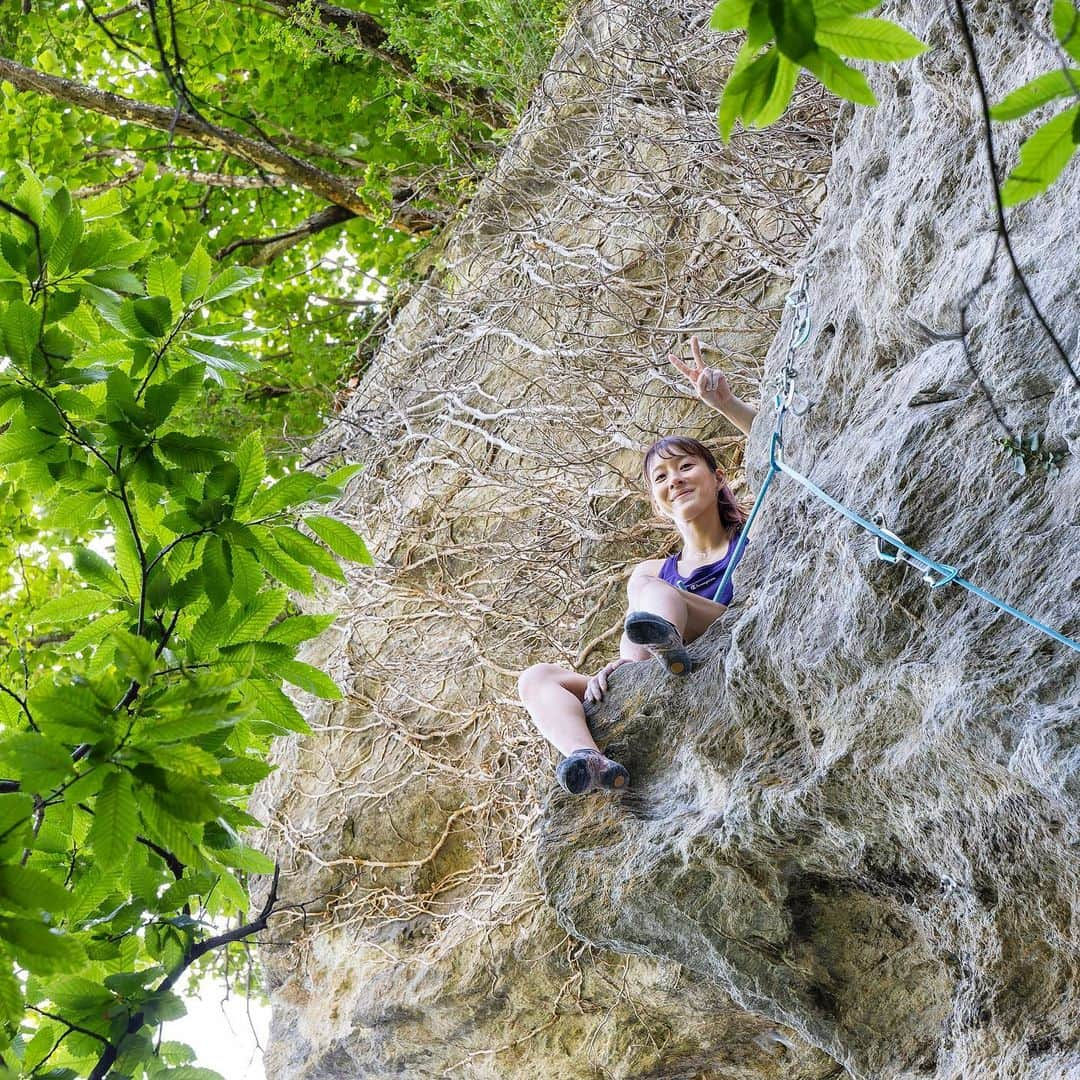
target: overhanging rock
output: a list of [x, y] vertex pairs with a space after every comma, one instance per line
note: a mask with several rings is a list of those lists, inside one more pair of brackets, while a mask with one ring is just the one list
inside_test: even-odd
[[[927, 590], [914, 573], [878, 561], [867, 538], [793, 484], [778, 479], [737, 580], [742, 602], [695, 649], [700, 668], [678, 684], [645, 664], [621, 669], [595, 722], [632, 770], [632, 791], [614, 802], [552, 793], [552, 760], [514, 702], [514, 673], [541, 658], [594, 670], [613, 653], [623, 582], [634, 562], [672, 548], [636, 489], [639, 451], [659, 433], [682, 429], [717, 440], [734, 470], [742, 450], [723, 423], [680, 395], [661, 358], [692, 331], [707, 337], [743, 395], [766, 402], [745, 455], [753, 491], [767, 462], [769, 381], [783, 360], [778, 308], [796, 263], [812, 268], [813, 337], [800, 359], [800, 389], [817, 404], [787, 428], [788, 458], [833, 494], [1032, 614], [1077, 635], [1080, 397], [1000, 262], [969, 308], [971, 354], [1007, 421], [1066, 454], [1056, 478], [1014, 474], [958, 340], [959, 307], [984, 276], [996, 238], [972, 75], [946, 6], [921, 0], [883, 9], [933, 46], [922, 59], [872, 72], [879, 108], [839, 110], [811, 86], [779, 127], [718, 143], [713, 112], [733, 44], [706, 29], [710, 4], [602, 2], [580, 8], [518, 134], [396, 322], [365, 380], [323, 439], [323, 449], [366, 464], [338, 513], [359, 524], [377, 558], [332, 599], [344, 616], [320, 647], [347, 700], [309, 709], [315, 736], [278, 745], [279, 772], [260, 789], [266, 848], [283, 862], [285, 899], [302, 906], [278, 917], [266, 959], [275, 1014], [267, 1071], [290, 1077], [701, 1077], [748, 1078], [1066, 1076], [1080, 1069], [1077, 1053], [1077, 726], [1080, 686], [1077, 655], [955, 589]], [[1074, 168], [1045, 196], [1010, 216], [1035, 295], [1074, 353], [1080, 272], [1073, 239], [1080, 184]], [[1054, 63], [997, 5], [970, 11], [994, 99]], [[1013, 155], [1019, 133], [1003, 126], [1004, 154]]]

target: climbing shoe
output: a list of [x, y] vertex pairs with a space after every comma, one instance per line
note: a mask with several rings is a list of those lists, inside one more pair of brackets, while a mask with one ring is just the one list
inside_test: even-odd
[[629, 781], [629, 774], [623, 766], [609, 759], [597, 751], [590, 748], [583, 748], [574, 752], [560, 762], [556, 773], [559, 783], [571, 794], [582, 794], [599, 789], [619, 791], [625, 789]]
[[646, 647], [653, 656], [659, 659], [671, 673], [680, 676], [688, 674], [693, 666], [679, 629], [667, 620], [655, 614], [640, 611], [628, 613], [623, 627], [629, 641]]

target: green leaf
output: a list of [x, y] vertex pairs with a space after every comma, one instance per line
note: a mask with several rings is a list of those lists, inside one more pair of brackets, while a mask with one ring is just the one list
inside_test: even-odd
[[87, 588], [74, 591], [48, 601], [35, 611], [31, 617], [32, 624], [61, 623], [84, 619], [115, 604], [116, 599], [96, 589]]
[[218, 861], [226, 865], [249, 873], [262, 874], [273, 874], [275, 867], [274, 861], [252, 847], [245, 845], [237, 845], [224, 848], [215, 848], [214, 853]]
[[27, 167], [23, 165], [24, 179], [11, 201], [39, 226], [44, 225], [45, 209], [42, 183]]
[[717, 121], [721, 139], [726, 142], [730, 137], [736, 121], [743, 115], [748, 98], [757, 83], [774, 77], [775, 71], [771, 69], [772, 61], [767, 61], [765, 55], [751, 60], [754, 50], [751, 37], [741, 49], [732, 68], [732, 73], [724, 87], [718, 107]]
[[142, 585], [142, 562], [131, 529], [130, 523], [117, 502], [111, 500], [108, 506], [108, 515], [113, 527], [113, 555], [123, 586], [123, 590], [128, 596], [137, 597]]
[[263, 572], [256, 558], [250, 551], [240, 547], [232, 547], [233, 582], [233, 593], [241, 604], [251, 603], [264, 581]]
[[1080, 88], [1080, 69], [1068, 69], [1068, 71], [1059, 68], [1035, 79], [1006, 96], [1003, 100], [991, 109], [991, 118], [1001, 121], [1016, 119], [1057, 98], [1075, 93], [1074, 87]]
[[56, 441], [54, 437], [34, 430], [20, 430], [13, 427], [0, 437], [0, 464], [8, 464], [19, 463], [41, 457], [55, 447]]
[[83, 225], [82, 217], [77, 209], [72, 209], [63, 218], [47, 253], [47, 261], [50, 272], [59, 277], [67, 268], [73, 254], [82, 237]]
[[20, 779], [25, 790], [32, 792], [42, 792], [48, 790], [71, 774], [74, 769], [69, 753], [64, 746], [44, 735], [27, 732], [8, 732], [0, 736], [0, 760], [8, 770], [8, 775], [13, 775]]
[[24, 842], [31, 826], [34, 807], [34, 800], [30, 794], [22, 792], [0, 794], [0, 858], [9, 858], [24, 847]]
[[318, 697], [328, 700], [338, 700], [342, 698], [342, 693], [335, 683], [324, 672], [304, 662], [294, 660], [292, 661], [279, 661], [275, 666], [275, 672], [288, 682]]
[[123, 676], [144, 686], [150, 682], [157, 665], [157, 659], [153, 643], [126, 630], [119, 629], [112, 632], [111, 638], [115, 645], [114, 661], [118, 670]]
[[189, 343], [185, 343], [182, 350], [185, 355], [208, 368], [207, 375], [220, 384], [224, 381], [215, 373], [222, 372], [242, 373], [252, 370], [255, 365], [251, 359], [238, 350], [211, 344], [203, 344], [198, 350]]
[[153, 260], [148, 266], [146, 284], [147, 294], [167, 297], [174, 312], [183, 308], [182, 287], [182, 271], [172, 259], [165, 257], [160, 257]]
[[336, 621], [337, 615], [332, 613], [321, 615], [301, 615], [289, 617], [270, 627], [264, 637], [264, 641], [293, 645], [318, 637]]
[[182, 300], [188, 304], [204, 296], [209, 286], [211, 271], [211, 259], [200, 242], [193, 252], [182, 274]]
[[261, 280], [261, 271], [246, 267], [234, 266], [228, 268], [212, 280], [205, 294], [204, 300], [209, 303], [227, 297], [250, 287]]
[[110, 562], [101, 555], [87, 547], [80, 547], [75, 550], [74, 565], [77, 572], [91, 585], [95, 585], [102, 589], [110, 591], [117, 597], [125, 597], [126, 587], [122, 578]]
[[893, 61], [913, 58], [926, 51], [927, 46], [903, 28], [885, 19], [842, 17], [819, 22], [816, 37], [817, 42], [846, 57], [878, 61]]
[[140, 729], [136, 737], [140, 745], [169, 743], [182, 741], [235, 725], [235, 719], [222, 710], [220, 713], [183, 715], [174, 720], [148, 720], [145, 726]]
[[311, 729], [294, 703], [279, 687], [261, 679], [252, 679], [245, 689], [245, 700], [253, 705], [260, 718], [278, 729], [303, 734], [311, 734]]
[[283, 476], [270, 487], [259, 491], [252, 502], [250, 512], [253, 518], [261, 518], [270, 516], [284, 509], [307, 502], [313, 492], [320, 482], [318, 478], [307, 472], [297, 471]]
[[139, 325], [151, 338], [159, 338], [164, 336], [170, 328], [172, 317], [172, 311], [169, 299], [165, 296], [153, 296], [132, 300], [132, 309]]
[[28, 919], [9, 917], [0, 917], [0, 936], [18, 961], [27, 971], [37, 975], [48, 975], [79, 970], [86, 962], [85, 951], [75, 938], [52, 929], [42, 923]]
[[181, 823], [159, 804], [155, 797], [147, 788], [146, 795], [138, 800], [139, 808], [151, 838], [177, 858], [185, 867], [197, 869], [204, 865], [204, 860], [196, 845], [201, 836], [201, 826], [190, 823]]
[[96, 741], [107, 730], [108, 714], [97, 699], [91, 687], [85, 683], [57, 682], [42, 680], [30, 691], [28, 704], [37, 724], [42, 730], [61, 741], [70, 742]]
[[710, 20], [710, 28], [717, 31], [727, 31], [744, 29], [748, 23], [753, 0], [719, 0], [713, 10]]
[[239, 486], [240, 472], [237, 466], [231, 461], [224, 461], [215, 466], [207, 476], [204, 482], [203, 495], [205, 499], [218, 498], [223, 498], [230, 503], [234, 500]]
[[219, 606], [227, 602], [232, 586], [232, 576], [229, 565], [226, 559], [223, 541], [217, 536], [209, 536], [206, 541], [201, 568], [206, 595], [214, 605]]
[[1021, 145], [1019, 161], [1002, 187], [1001, 194], [1005, 206], [1012, 206], [1025, 201], [1045, 191], [1062, 172], [1077, 148], [1072, 131], [1080, 113], [1080, 104], [1066, 110], [1040, 127]]
[[0, 865], [0, 902], [7, 906], [30, 911], [58, 912], [68, 910], [75, 898], [63, 887], [62, 883], [37, 870], [22, 865]]
[[1059, 41], [1071, 59], [1080, 62], [1080, 12], [1071, 0], [1054, 0], [1052, 12], [1052, 20], [1055, 33]]
[[345, 583], [346, 577], [332, 554], [306, 536], [290, 526], [275, 526], [272, 531], [273, 538], [284, 553], [297, 561], [334, 580]]
[[70, 655], [83, 651], [101, 641], [114, 629], [122, 625], [132, 617], [128, 610], [121, 610], [92, 619], [84, 626], [80, 628], [65, 642], [58, 647], [58, 653]]
[[334, 470], [323, 478], [320, 487], [330, 490], [343, 488], [347, 481], [362, 471], [364, 466], [358, 463], [354, 463]]
[[170, 1080], [226, 1080], [223, 1076], [216, 1071], [203, 1067], [198, 1067], [185, 1064], [177, 1067], [164, 1069], [157, 1071], [153, 1074], [155, 1080], [159, 1077], [164, 1077]]
[[803, 65], [815, 75], [826, 87], [839, 96], [854, 103], [872, 106], [877, 105], [877, 100], [862, 73], [846, 64], [829, 48], [821, 46], [807, 53], [802, 59]]
[[221, 453], [228, 449], [228, 444], [220, 439], [208, 436], [189, 436], [174, 431], [166, 434], [157, 442], [163, 455], [170, 461], [179, 466], [197, 472], [206, 472], [213, 468], [221, 459]]
[[758, 115], [764, 108], [773, 95], [780, 60], [783, 56], [776, 47], [770, 47], [760, 59], [760, 77], [756, 79], [748, 92], [742, 105], [741, 118], [744, 125], [749, 126], [755, 122]]
[[880, 6], [882, 0], [813, 0], [813, 5], [817, 19], [820, 21], [847, 15], [856, 15]]
[[373, 561], [362, 538], [348, 525], [336, 519], [321, 515], [311, 515], [304, 518], [306, 525], [333, 551], [340, 556], [357, 563], [372, 565]]
[[257, 783], [269, 775], [277, 767], [269, 763], [252, 757], [224, 759], [220, 764], [220, 775], [224, 782], [248, 787]]
[[214, 756], [199, 747], [188, 742], [178, 742], [167, 745], [157, 743], [146, 756], [149, 761], [163, 769], [191, 779], [199, 780], [218, 776], [222, 769]]
[[257, 528], [252, 530], [256, 545], [256, 557], [263, 568], [271, 577], [305, 595], [313, 593], [314, 585], [310, 570], [282, 551], [276, 544], [267, 528]]
[[41, 325], [41, 312], [19, 299], [10, 302], [0, 315], [0, 330], [5, 350], [15, 364], [23, 368], [27, 365], [40, 337]]
[[[96, 272], [88, 277], [88, 281], [102, 290], [106, 290], [116, 293], [129, 293], [138, 296], [142, 291], [142, 285], [138, 278], [130, 271], [125, 269], [111, 269]], [[137, 324], [121, 324], [117, 329], [129, 329], [131, 325], [137, 326]], [[117, 313], [121, 310], [122, 304], [118, 302], [117, 307]]]
[[100, 864], [109, 865], [125, 860], [136, 835], [138, 822], [136, 803], [128, 773], [113, 771], [108, 774], [94, 805], [94, 817], [87, 840], [93, 848]]
[[814, 48], [816, 24], [816, 18], [813, 6], [810, 0], [769, 0], [769, 17], [774, 29], [777, 45], [781, 53], [793, 60], [798, 61], [808, 52]]
[[[24, 1009], [24, 999], [21, 984], [12, 970], [11, 957], [4, 955], [0, 964], [0, 1023], [14, 1021], [16, 1026], [21, 1019]], [[11, 1072], [10, 1077], [15, 1080], [15, 1074]]]
[[792, 97], [801, 66], [784, 56], [780, 56], [777, 69], [769, 96], [753, 118], [752, 126], [759, 128], [767, 127], [778, 119], [786, 109]]
[[82, 1013], [95, 1012], [100, 1015], [104, 1007], [112, 1004], [115, 1000], [113, 993], [100, 983], [74, 974], [50, 980], [49, 985], [49, 996], [54, 1005], [65, 1011]]
[[240, 642], [260, 640], [274, 621], [284, 610], [287, 600], [287, 594], [281, 590], [269, 590], [259, 595], [241, 611], [236, 623], [223, 644], [232, 644]]
[[210, 658], [222, 642], [232, 619], [232, 613], [229, 607], [212, 606], [198, 618], [188, 637], [195, 659], [202, 660]]
[[261, 437], [258, 432], [251, 432], [241, 443], [236, 452], [235, 462], [240, 471], [240, 481], [236, 496], [236, 505], [240, 507], [245, 506], [252, 498], [262, 482], [266, 469], [265, 456]]

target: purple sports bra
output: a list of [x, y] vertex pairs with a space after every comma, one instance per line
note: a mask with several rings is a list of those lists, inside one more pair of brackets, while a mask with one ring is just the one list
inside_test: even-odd
[[660, 579], [680, 589], [714, 600], [728, 606], [733, 600], [733, 583], [729, 581], [722, 596], [716, 597], [712, 596], [725, 572], [737, 545], [739, 533], [735, 533], [730, 539], [728, 550], [722, 558], [714, 562], [698, 567], [686, 579], [680, 575], [677, 568], [680, 553], [673, 554], [666, 559], [659, 572]]

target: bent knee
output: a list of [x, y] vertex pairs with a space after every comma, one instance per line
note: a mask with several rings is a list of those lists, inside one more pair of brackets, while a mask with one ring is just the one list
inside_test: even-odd
[[630, 578], [627, 585], [627, 595], [630, 600], [634, 601], [645, 593], [656, 590], [662, 590], [678, 592], [670, 583], [663, 580], [655, 574], [647, 573], [634, 573]]
[[529, 694], [544, 686], [553, 683], [561, 685], [568, 672], [559, 665], [548, 663], [537, 663], [522, 671], [518, 678], [518, 695], [523, 699]]

